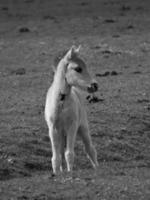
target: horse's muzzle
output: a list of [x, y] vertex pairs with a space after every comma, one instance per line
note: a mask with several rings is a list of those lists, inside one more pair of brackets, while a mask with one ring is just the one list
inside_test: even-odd
[[98, 84], [95, 82], [93, 82], [87, 89], [89, 93], [92, 93], [97, 91], [98, 89]]

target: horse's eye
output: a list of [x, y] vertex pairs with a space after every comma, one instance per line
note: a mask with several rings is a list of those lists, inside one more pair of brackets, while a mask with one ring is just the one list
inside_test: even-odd
[[76, 67], [75, 70], [76, 72], [81, 73], [82, 72], [82, 68], [80, 67]]

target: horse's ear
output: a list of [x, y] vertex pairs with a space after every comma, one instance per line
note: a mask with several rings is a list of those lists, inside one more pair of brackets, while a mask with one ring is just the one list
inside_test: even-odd
[[77, 47], [73, 45], [67, 53], [65, 57], [66, 57], [67, 60], [71, 60], [74, 56], [77, 56], [77, 53], [78, 55], [81, 48], [81, 45], [80, 45]]
[[75, 49], [75, 53], [78, 54], [79, 54], [80, 48], [81, 50], [81, 45], [79, 45], [78, 48]]
[[75, 48], [76, 50], [75, 46], [72, 46], [67, 53], [66, 56], [65, 56], [67, 60], [71, 60], [75, 54]]

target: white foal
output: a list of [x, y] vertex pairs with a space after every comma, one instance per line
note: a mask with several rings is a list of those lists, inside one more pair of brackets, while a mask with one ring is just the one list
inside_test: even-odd
[[84, 143], [86, 152], [94, 168], [98, 167], [97, 155], [96, 151], [92, 143], [91, 137], [89, 133], [88, 123], [85, 109], [84, 107], [82, 90], [86, 91], [90, 93], [94, 92], [98, 90], [98, 86], [96, 82], [92, 80], [87, 70], [85, 63], [78, 57], [79, 47], [78, 49], [73, 46], [60, 60], [56, 69], [53, 82], [47, 93], [45, 109], [45, 117], [49, 130], [49, 134], [51, 142], [52, 150], [52, 163], [53, 173], [57, 174], [62, 171], [62, 160], [64, 156], [66, 161], [67, 167], [67, 172], [72, 172], [73, 165], [74, 159], [74, 148], [76, 136], [78, 134], [80, 135]]

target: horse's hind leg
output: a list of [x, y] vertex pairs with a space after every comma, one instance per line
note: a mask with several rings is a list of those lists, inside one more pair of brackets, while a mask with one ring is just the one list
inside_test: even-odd
[[85, 150], [87, 154], [87, 155], [91, 162], [93, 167], [96, 169], [98, 167], [97, 154], [96, 150], [92, 143], [91, 136], [90, 137], [88, 126], [87, 127], [85, 126], [81, 126], [83, 127], [79, 127], [78, 132], [78, 133], [82, 140], [85, 146]]
[[62, 134], [59, 134], [58, 130], [52, 126], [50, 127], [49, 128], [49, 136], [51, 141], [52, 153], [52, 160], [51, 158], [53, 172], [55, 175], [59, 173], [60, 172], [62, 160], [61, 155], [61, 144], [60, 146], [61, 139], [60, 135]]

